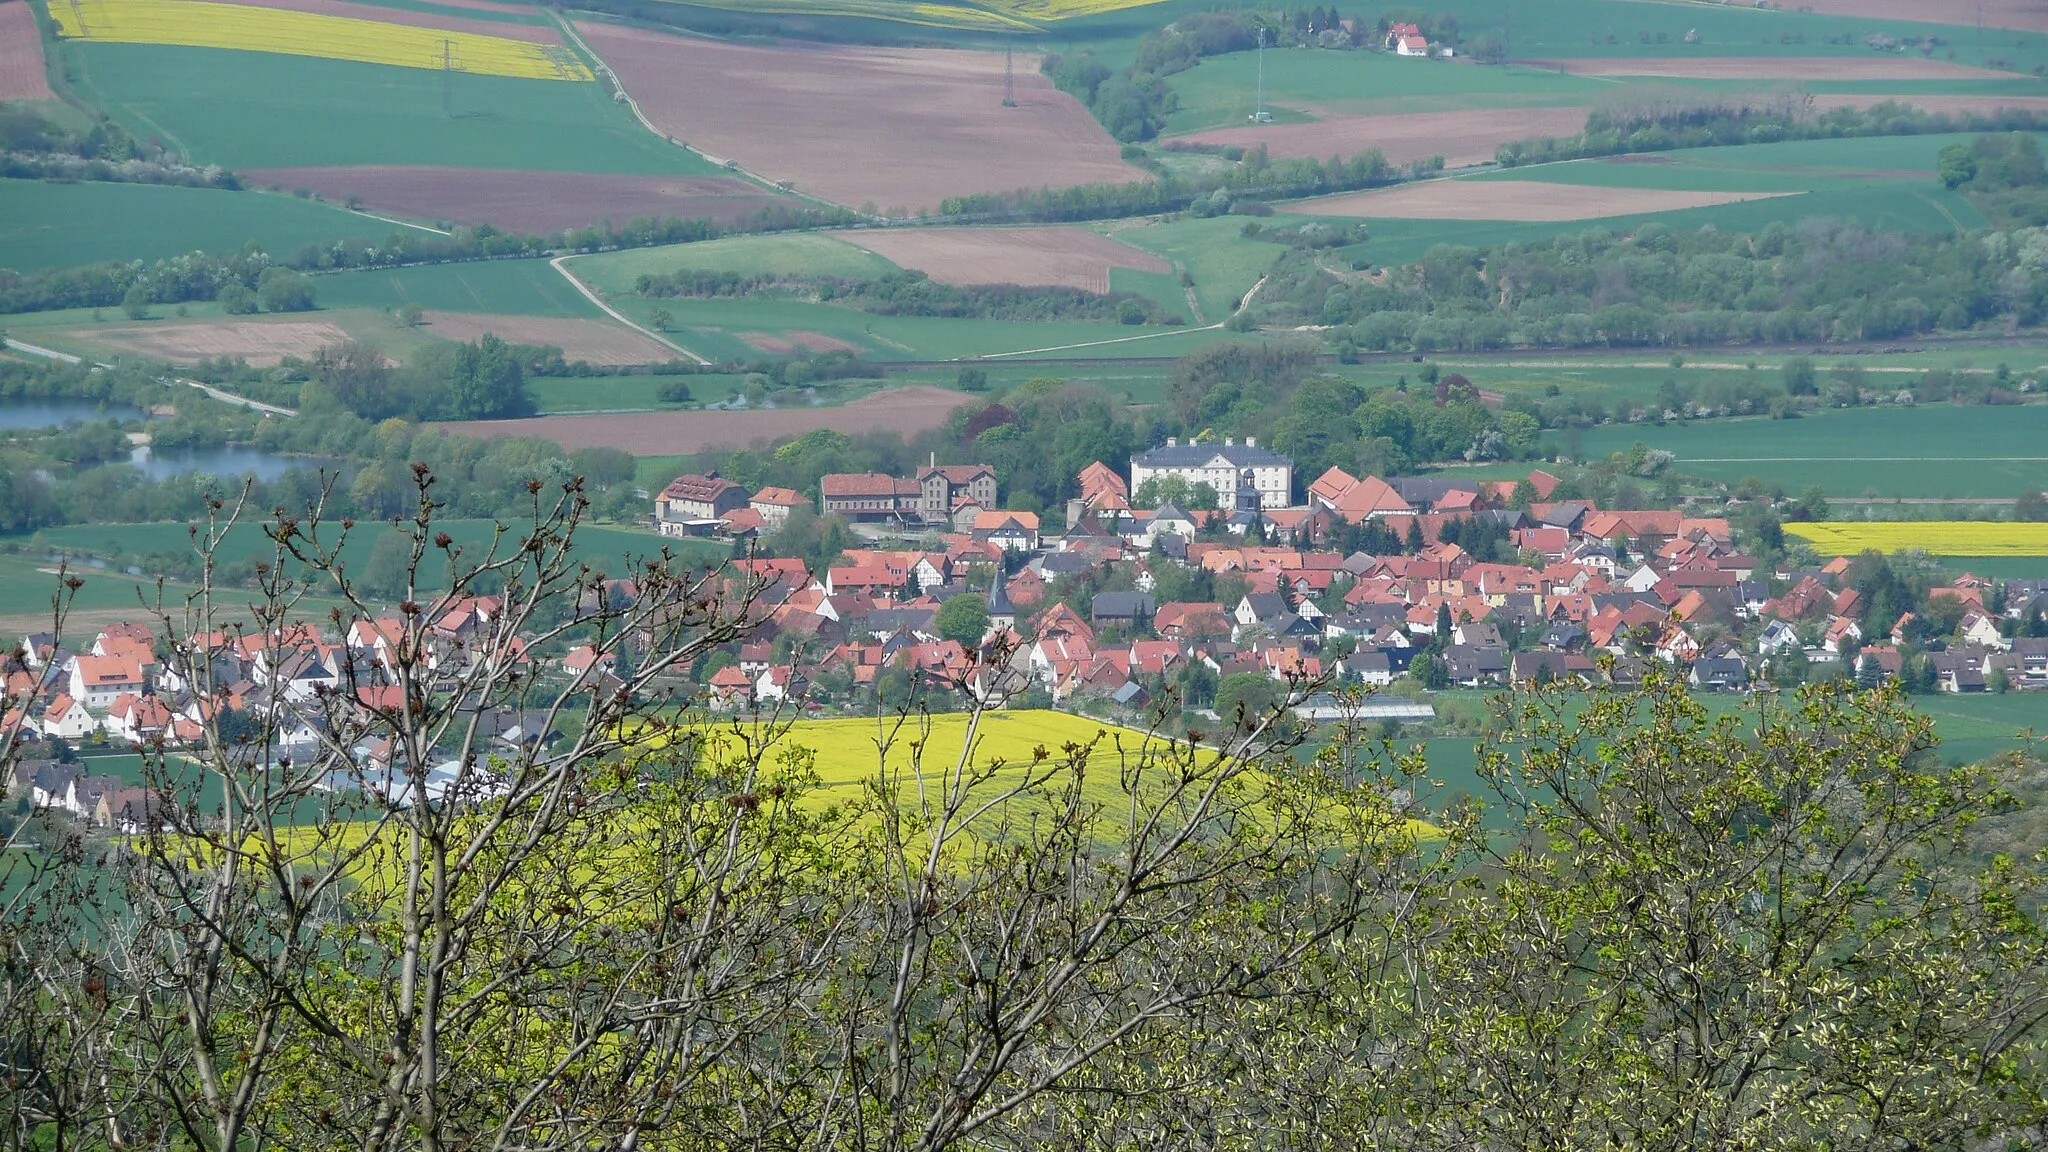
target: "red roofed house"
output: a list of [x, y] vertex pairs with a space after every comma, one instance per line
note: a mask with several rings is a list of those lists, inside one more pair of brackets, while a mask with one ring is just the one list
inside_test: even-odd
[[748, 503], [748, 507], [758, 514], [772, 527], [780, 527], [795, 509], [811, 503], [806, 497], [792, 489], [772, 486], [762, 488], [755, 492]]
[[1314, 482], [1309, 488], [1310, 504], [1329, 508], [1349, 523], [1357, 524], [1373, 518], [1415, 516], [1416, 509], [1384, 481], [1374, 476], [1360, 480], [1333, 466]]
[[60, 738], [70, 740], [82, 739], [94, 731], [97, 726], [94, 720], [87, 712], [83, 704], [68, 694], [59, 694], [51, 702], [37, 726], [45, 738]]
[[153, 695], [122, 694], [114, 703], [105, 722], [105, 728], [109, 735], [137, 745], [145, 744], [155, 738], [169, 737], [174, 717], [170, 709]]
[[915, 480], [901, 480], [881, 473], [855, 473], [851, 474], [829, 474], [821, 477], [820, 488], [823, 512], [842, 516], [855, 521], [887, 520], [916, 514], [923, 487]]
[[75, 658], [72, 665], [69, 695], [89, 708], [106, 708], [125, 693], [143, 693], [149, 686], [142, 663], [133, 657], [81, 655]]
[[677, 477], [666, 486], [656, 499], [656, 527], [663, 535], [688, 535], [690, 522], [714, 521], [722, 519], [727, 513], [748, 506], [749, 498], [745, 489], [732, 481], [719, 477], [714, 472], [706, 475], [687, 474]]
[[1087, 508], [1120, 510], [1129, 508], [1129, 488], [1123, 477], [1105, 464], [1097, 460], [1082, 470], [1077, 477], [1081, 502]]

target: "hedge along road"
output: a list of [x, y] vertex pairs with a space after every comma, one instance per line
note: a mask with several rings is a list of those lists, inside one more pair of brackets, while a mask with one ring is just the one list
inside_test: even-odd
[[574, 288], [609, 316], [621, 324], [692, 360], [701, 366], [709, 366], [712, 362], [706, 358], [629, 319], [613, 308], [567, 269], [565, 263], [574, 256], [565, 255], [554, 257], [549, 264], [563, 275]]
[[[221, 402], [242, 406], [267, 414], [288, 417], [298, 416], [297, 410], [269, 404], [222, 390], [197, 380], [177, 377], [156, 377], [157, 381], [167, 387], [182, 385], [194, 388]], [[10, 348], [32, 355], [71, 364], [84, 363], [81, 357], [7, 338], [0, 338], [0, 348]], [[95, 361], [90, 364], [95, 370], [110, 369], [113, 365]]]

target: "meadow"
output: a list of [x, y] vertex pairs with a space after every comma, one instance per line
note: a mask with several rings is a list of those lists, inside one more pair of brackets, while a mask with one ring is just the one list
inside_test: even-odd
[[443, 112], [443, 75], [437, 71], [335, 60], [200, 48], [63, 41], [57, 48], [75, 74], [79, 94], [144, 138], [158, 137], [196, 164], [213, 163], [236, 169], [378, 164], [649, 174], [716, 175], [722, 170], [648, 132], [599, 85], [457, 73], [447, 77], [451, 112]]
[[2048, 406], [2034, 405], [1993, 409], [1932, 404], [1913, 408], [1886, 407], [1818, 411], [1798, 420], [1731, 419], [1667, 425], [1615, 424], [1573, 433], [1550, 433], [1549, 443], [1570, 446], [1575, 436], [1586, 458], [1598, 458], [1638, 443], [1675, 453], [1674, 471], [1732, 484], [1750, 476], [1796, 493], [1814, 485], [1841, 496], [2011, 499], [2029, 485], [2039, 487], [2048, 455]]
[[[1379, 52], [1302, 49], [1269, 49], [1265, 55], [1265, 94], [1268, 105], [1301, 112], [1320, 119], [1334, 116], [1585, 104], [1614, 94], [1616, 84], [1529, 67], [1485, 68], [1401, 58]], [[1258, 53], [1244, 52], [1208, 58], [1191, 70], [1174, 75], [1169, 82], [1179, 100], [1179, 109], [1168, 117], [1166, 132], [1173, 135], [1244, 125], [1256, 101]]]
[[1852, 556], [1868, 551], [1890, 553], [1917, 550], [1943, 556], [1992, 557], [2048, 557], [2048, 524], [1974, 521], [1819, 521], [1785, 524], [1785, 535], [1802, 540], [1823, 556]]
[[544, 259], [536, 258], [374, 269], [360, 269], [320, 275], [314, 281], [322, 307], [393, 310], [415, 303], [424, 310], [599, 319], [605, 316]]
[[[1182, 219], [1136, 226], [1101, 226], [1101, 230], [1126, 244], [1154, 253], [1190, 273], [1205, 320], [1213, 323], [1227, 318], [1250, 287], [1269, 269], [1283, 250], [1278, 245], [1242, 237], [1245, 220], [1240, 217], [1219, 217], [1207, 219]], [[1291, 222], [1277, 217], [1264, 223], [1280, 225]]]
[[191, 0], [69, 0], [50, 6], [51, 16], [64, 37], [82, 41], [215, 48], [335, 59], [434, 70], [450, 67], [465, 73], [535, 79], [589, 82], [595, 78], [580, 58], [567, 50], [503, 37], [272, 8]]
[[0, 267], [28, 271], [118, 260], [158, 260], [198, 251], [227, 252], [253, 241], [271, 253], [286, 257], [303, 246], [351, 239], [380, 240], [397, 230], [393, 224], [363, 217], [335, 205], [275, 193], [121, 183], [61, 183], [0, 178]]
[[[42, 529], [24, 545], [23, 555], [37, 557], [39, 565], [48, 566], [51, 553], [95, 557], [120, 567], [148, 568], [153, 557], [191, 557], [194, 548], [186, 524], [179, 523], [76, 525]], [[727, 555], [726, 545], [698, 540], [667, 538], [634, 528], [592, 524], [577, 528], [577, 553], [598, 569], [623, 575], [638, 558], [657, 555], [666, 547], [690, 562], [713, 562]], [[222, 564], [271, 556], [273, 547], [257, 523], [244, 523], [232, 528], [216, 556]], [[489, 548], [496, 526], [489, 520], [451, 519], [439, 524], [472, 559], [480, 559]], [[379, 525], [365, 525], [348, 532], [340, 554], [348, 571], [361, 573], [367, 566], [379, 536], [389, 530]], [[108, 602], [94, 601], [92, 607], [134, 605], [132, 593], [125, 597], [116, 593]], [[507, 526], [514, 529], [500, 546], [501, 552], [517, 546], [516, 524]], [[326, 528], [335, 537], [342, 535], [338, 524]], [[10, 590], [0, 585], [0, 597]]]
[[1019, 355], [1176, 356], [1228, 334], [1189, 327], [1140, 326], [1078, 321], [1035, 322], [914, 316], [886, 316], [814, 301], [767, 297], [696, 299], [653, 299], [631, 296], [610, 298], [610, 303], [637, 322], [648, 325], [655, 308], [667, 312], [674, 320], [668, 334], [684, 346], [714, 360], [758, 357], [781, 340], [831, 347], [826, 340], [857, 349], [863, 357], [888, 361], [965, 359]]
[[527, 385], [541, 414], [673, 409], [682, 405], [660, 399], [660, 389], [673, 380], [679, 380], [689, 387], [693, 404], [722, 402], [745, 391], [744, 375], [704, 375], [673, 377], [650, 375], [574, 377], [530, 377]]

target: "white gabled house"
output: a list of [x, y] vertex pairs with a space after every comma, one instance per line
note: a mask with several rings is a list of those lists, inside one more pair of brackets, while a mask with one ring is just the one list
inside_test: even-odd
[[67, 693], [59, 693], [49, 704], [39, 724], [42, 734], [47, 738], [59, 738], [76, 741], [90, 735], [98, 726], [83, 704]]

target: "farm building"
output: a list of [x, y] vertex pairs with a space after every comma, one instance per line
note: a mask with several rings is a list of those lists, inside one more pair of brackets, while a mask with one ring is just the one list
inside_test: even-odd
[[1387, 33], [1383, 46], [1386, 50], [1405, 57], [1425, 57], [1431, 54], [1428, 41], [1416, 24], [1402, 22], [1392, 24]]
[[907, 479], [874, 473], [825, 475], [821, 480], [821, 511], [859, 520], [912, 519], [927, 523], [948, 522], [956, 510], [970, 504], [989, 509], [996, 501], [996, 479], [994, 470], [986, 464], [938, 466], [935, 461], [918, 469], [915, 478]]
[[656, 502], [656, 526], [663, 535], [693, 535], [691, 526], [720, 520], [728, 513], [748, 505], [749, 497], [745, 488], [714, 473], [704, 475], [686, 474], [671, 481], [658, 496]]

